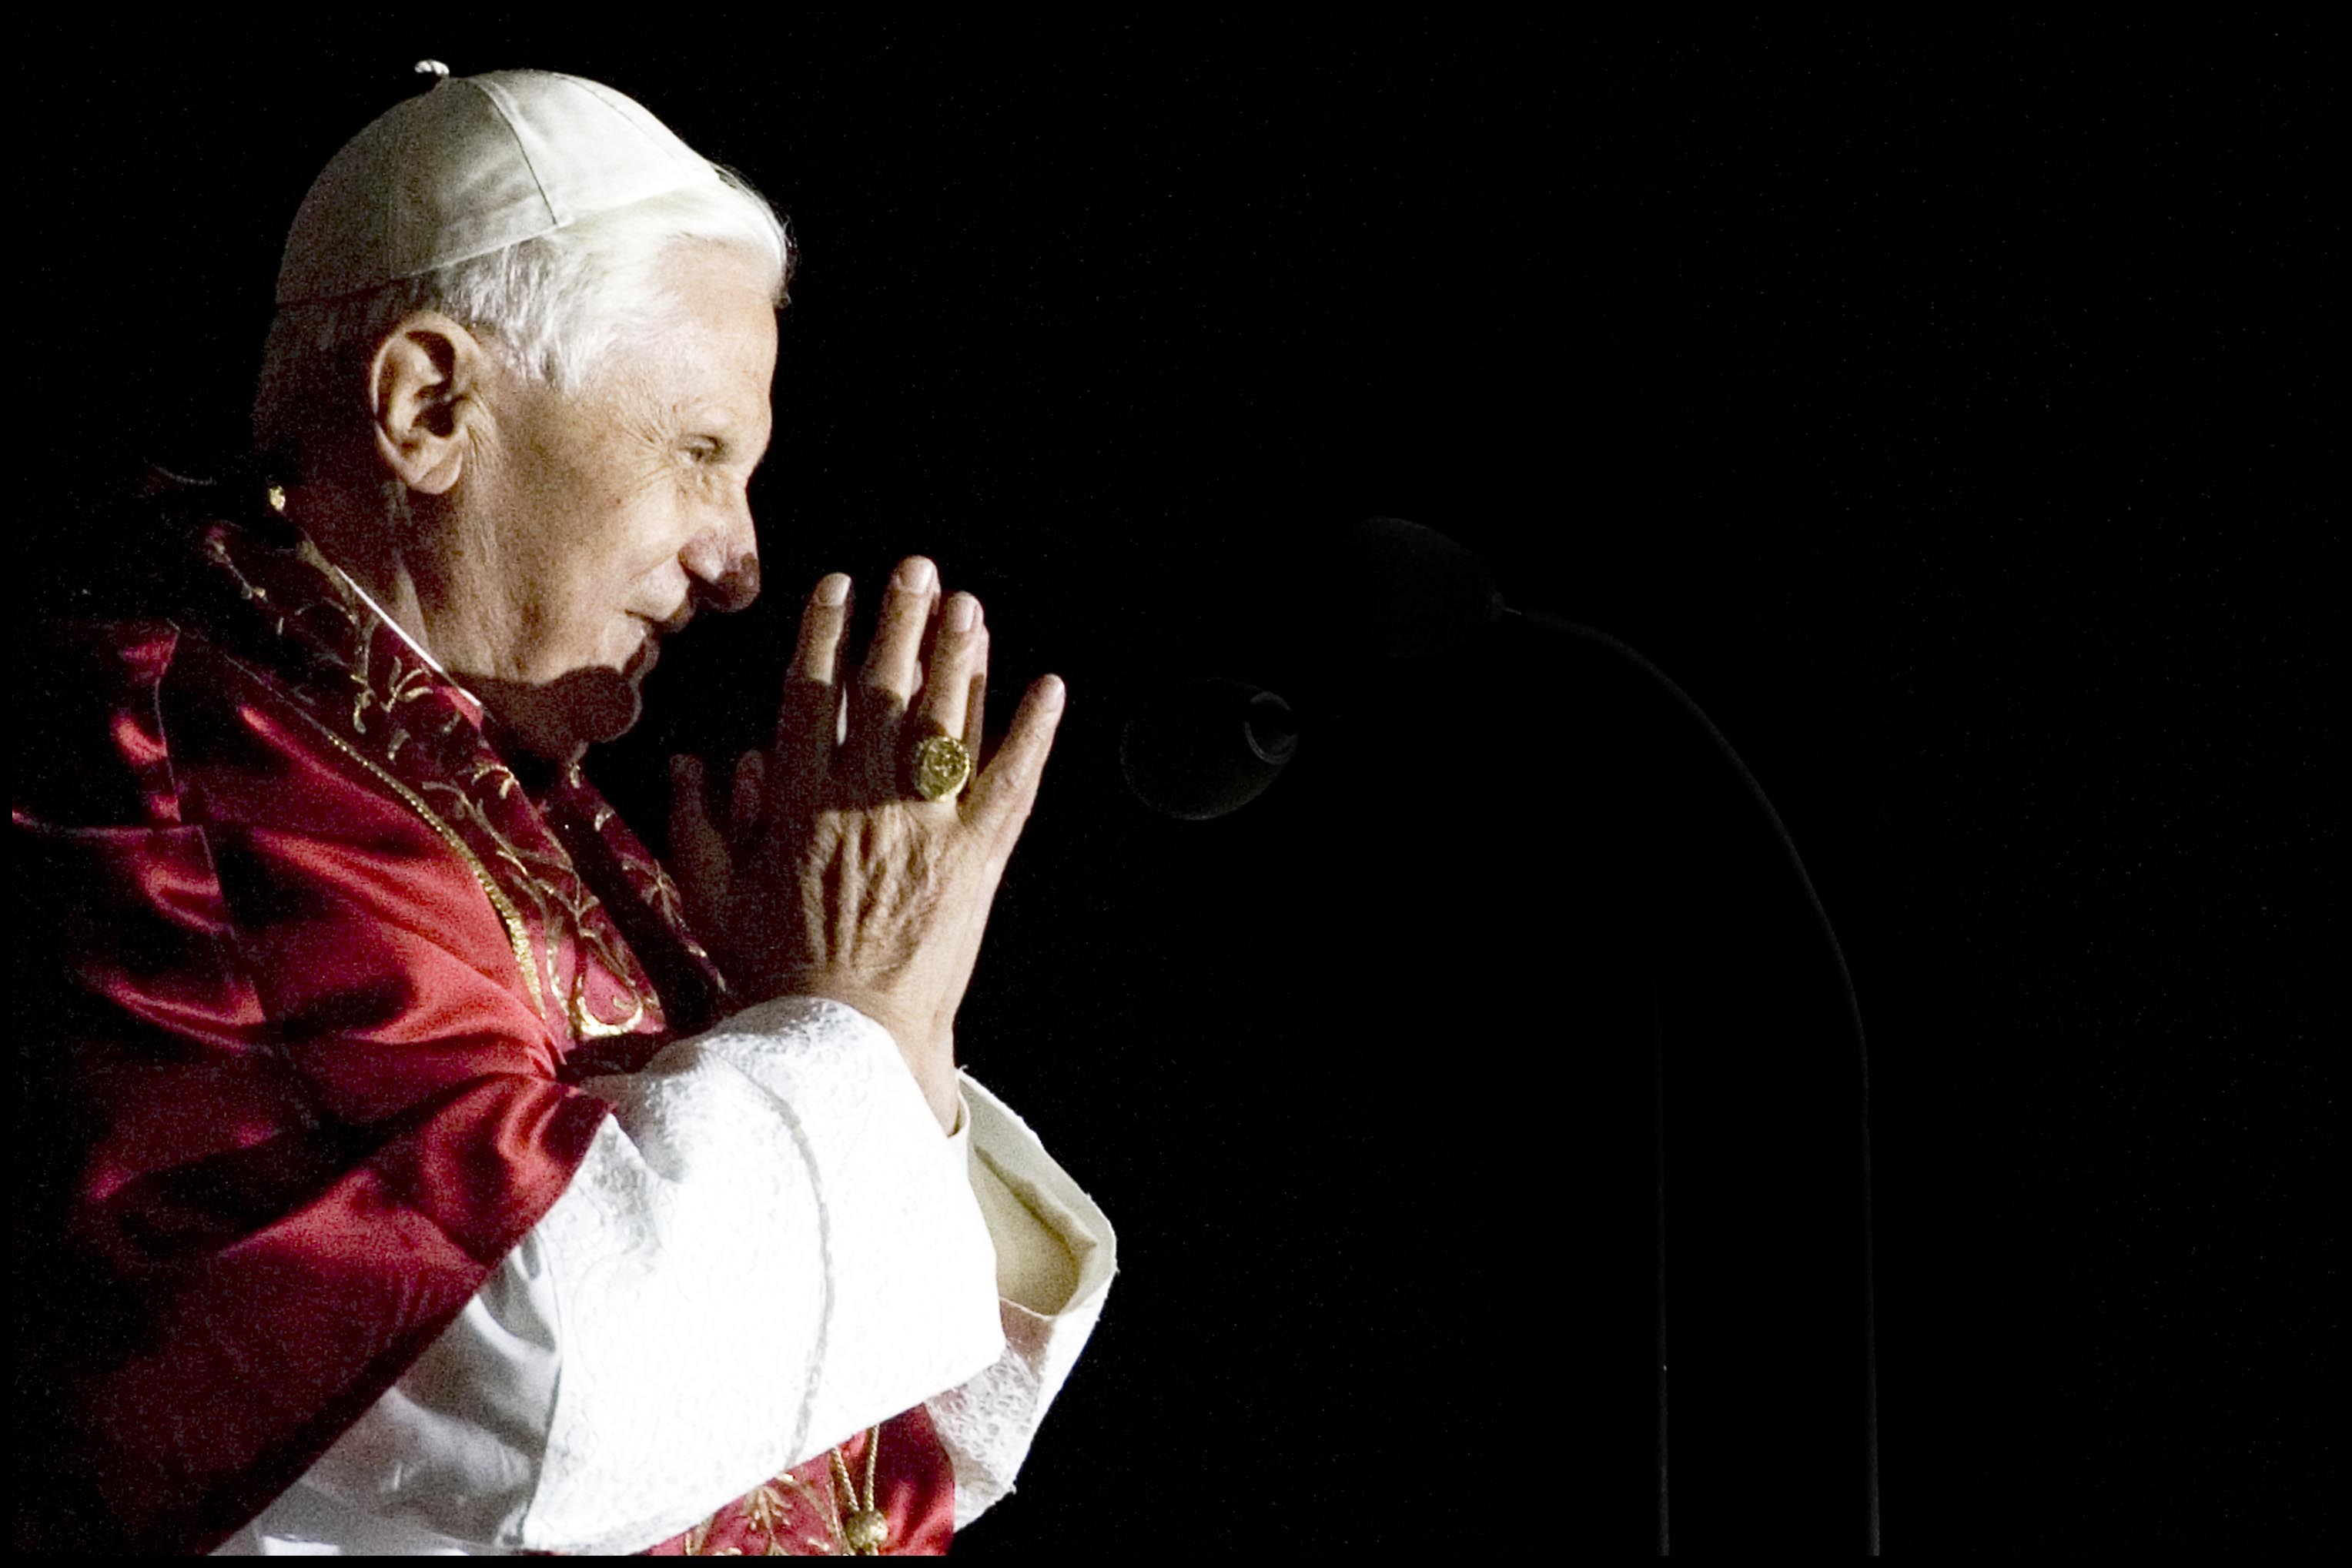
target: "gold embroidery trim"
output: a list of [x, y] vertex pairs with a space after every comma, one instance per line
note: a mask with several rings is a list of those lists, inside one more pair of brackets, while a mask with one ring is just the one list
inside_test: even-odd
[[[830, 1541], [802, 1531], [799, 1542], [818, 1554], [857, 1554], [850, 1545], [836, 1499], [828, 1490], [822, 1492], [787, 1473], [755, 1490], [741, 1501], [744, 1521], [752, 1531], [767, 1538], [760, 1555], [794, 1555], [782, 1539], [792, 1521], [783, 1494], [778, 1490], [779, 1482], [804, 1500], [816, 1525], [831, 1528], [835, 1538]], [[683, 1555], [741, 1555], [740, 1548], [709, 1549], [709, 1542], [726, 1510], [721, 1510], [690, 1529], [683, 1543]]]
[[485, 864], [449, 824], [437, 815], [423, 798], [336, 733], [306, 714], [302, 716], [342, 752], [394, 791], [463, 860], [492, 904], [509, 939], [512, 953], [538, 1011], [545, 1018], [545, 998], [526, 929], [518, 910], [493, 879]]
[[[507, 935], [515, 961], [542, 1022], [547, 1017], [546, 999], [527, 930], [518, 909], [497, 883], [481, 860], [446, 821], [437, 815], [422, 797], [312, 715], [295, 707], [304, 719], [345, 755], [397, 794], [463, 861], [491, 903]], [[388, 713], [401, 703], [424, 695], [429, 673], [421, 667], [404, 674], [398, 660], [394, 659], [393, 694], [389, 702], [376, 698], [365, 674], [373, 628], [347, 605], [330, 602], [357, 632], [356, 667], [344, 666], [359, 689], [352, 713], [355, 731], [365, 734], [364, 712], [371, 703]], [[246, 600], [268, 602], [266, 591], [247, 579], [219, 536], [207, 539], [208, 554], [235, 577]], [[331, 566], [304, 535], [296, 554], [315, 568]], [[407, 737], [404, 731], [395, 731], [389, 752], [395, 754]], [[286, 635], [286, 616], [281, 612], [276, 616], [276, 634]]]
[[[517, 844], [499, 831], [478, 803], [458, 787], [436, 781], [425, 786], [449, 795], [457, 810], [495, 846], [497, 859], [512, 869], [524, 894], [531, 899], [551, 938], [548, 956], [550, 986], [561, 987], [553, 938], [561, 916], [567, 924], [579, 956], [572, 985], [565, 1002], [566, 1018], [578, 1039], [602, 1040], [636, 1032], [646, 1013], [646, 997], [636, 988], [618, 951], [589, 917], [601, 905], [567, 859], [558, 859]], [[585, 991], [591, 950], [631, 998], [628, 1015], [618, 1020], [599, 1019], [589, 1009]], [[517, 785], [513, 774], [501, 764], [485, 761], [476, 766], [467, 781], [478, 788], [485, 778], [498, 777], [501, 795]], [[544, 866], [574, 884], [577, 892], [567, 894], [553, 878], [541, 875], [534, 866]]]
[[[499, 857], [512, 867], [551, 932], [547, 981], [542, 986], [537, 955], [519, 909], [467, 842], [424, 799], [316, 717], [306, 713], [304, 717], [340, 749], [391, 789], [460, 856], [500, 917], [535, 1009], [546, 1021], [548, 989], [560, 983], [552, 936], [556, 908], [568, 917], [573, 937], [593, 953], [629, 997], [629, 1011], [619, 1020], [600, 1019], [590, 1010], [585, 995], [586, 952], [563, 1009], [574, 1038], [600, 1040], [638, 1032], [647, 1013], [646, 998], [628, 977], [627, 966], [587, 917], [600, 902], [583, 886], [577, 896], [565, 895], [531, 868], [532, 855], [507, 839], [464, 790], [440, 784], [464, 814], [496, 844]], [[351, 719], [357, 733], [367, 734], [365, 714], [372, 707], [387, 714], [430, 690], [431, 671], [393, 657], [389, 693], [378, 695], [369, 674], [374, 619], [362, 617], [349, 604], [328, 601], [356, 632], [352, 661], [343, 666], [355, 690]], [[512, 795], [520, 782], [503, 763], [484, 760], [474, 767], [467, 781], [473, 788], [494, 777], [500, 799]], [[210, 555], [235, 577], [246, 599], [268, 602], [266, 591], [246, 578], [221, 539], [208, 540]], [[305, 537], [296, 553], [315, 568], [331, 567]], [[394, 757], [410, 736], [395, 727], [390, 737], [386, 758]], [[284, 636], [287, 617], [278, 614], [275, 631]], [[568, 770], [574, 784], [582, 780], [577, 763]], [[597, 828], [613, 813], [609, 804], [600, 812]]]

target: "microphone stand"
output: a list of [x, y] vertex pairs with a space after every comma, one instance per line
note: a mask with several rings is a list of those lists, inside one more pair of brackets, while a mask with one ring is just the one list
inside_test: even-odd
[[[1874, 1305], [1874, 1228], [1870, 1157], [1868, 1059], [1857, 999], [1841, 946], [1799, 853], [1778, 814], [1746, 764], [1699, 706], [1653, 663], [1620, 640], [1599, 629], [1545, 612], [1509, 607], [1497, 595], [1493, 602], [1498, 616], [1599, 647], [1665, 694], [1698, 727], [1717, 753], [1727, 760], [1781, 847], [1832, 959], [1846, 1004], [1846, 1020], [1861, 1071], [1862, 1108], [1860, 1147], [1863, 1201], [1864, 1390], [1864, 1461], [1866, 1498], [1865, 1552], [1874, 1556], [1881, 1552]], [[1650, 975], [1650, 1017], [1653, 1045], [1656, 1337], [1657, 1552], [1669, 1552], [1667, 1417], [1668, 1414], [1663, 1019], [1655, 969]]]
[[[1477, 558], [1444, 535], [1402, 519], [1376, 517], [1359, 523], [1339, 559], [1357, 574], [1340, 599], [1378, 607], [1373, 639], [1391, 657], [1410, 658], [1437, 651], [1476, 625], [1509, 621], [1586, 643], [1664, 693], [1734, 772], [1780, 845], [1829, 953], [1845, 1004], [1844, 1018], [1860, 1071], [1860, 1171], [1862, 1189], [1863, 1420], [1866, 1554], [1881, 1552], [1874, 1301], [1874, 1267], [1866, 1047], [1851, 974], [1820, 898], [1781, 821], [1744, 761], [1698, 706], [1654, 664], [1617, 638], [1589, 625], [1507, 604]], [[1130, 787], [1148, 806], [1180, 819], [1216, 816], [1238, 808], [1266, 789], [1295, 748], [1297, 727], [1286, 703], [1241, 682], [1207, 680], [1190, 683], [1129, 723], [1121, 744], [1121, 765]], [[1669, 1552], [1668, 1432], [1669, 1360], [1665, 1263], [1664, 1049], [1660, 979], [1654, 963], [1649, 973], [1649, 1023], [1653, 1057], [1655, 1302], [1656, 1551]]]

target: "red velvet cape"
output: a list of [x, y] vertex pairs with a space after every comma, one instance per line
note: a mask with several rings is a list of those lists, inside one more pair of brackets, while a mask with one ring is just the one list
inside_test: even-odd
[[[19, 645], [20, 735], [11, 808], [21, 905], [17, 1214], [16, 1544], [19, 1551], [206, 1552], [257, 1515], [404, 1373], [562, 1192], [609, 1107], [575, 1082], [639, 1066], [668, 1038], [725, 1009], [724, 986], [683, 925], [669, 879], [575, 769], [532, 791], [499, 755], [469, 698], [437, 676], [264, 509], [247, 507], [243, 528], [208, 517], [218, 497], [184, 493], [158, 501], [103, 617], [51, 624]], [[892, 1502], [892, 1551], [943, 1550], [951, 1531], [952, 1473], [919, 1408], [885, 1427], [880, 1490]], [[823, 1456], [668, 1547], [812, 1550], [810, 1521], [781, 1515], [776, 1500], [830, 1490]]]

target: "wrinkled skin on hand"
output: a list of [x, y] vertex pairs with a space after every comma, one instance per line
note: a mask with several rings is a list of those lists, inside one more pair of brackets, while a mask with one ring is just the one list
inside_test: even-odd
[[747, 1002], [790, 995], [827, 998], [857, 1009], [889, 1030], [944, 1129], [952, 1126], [957, 1099], [952, 1021], [970, 979], [996, 888], [1032, 807], [1063, 704], [1062, 684], [1047, 675], [1027, 689], [1002, 747], [955, 799], [929, 802], [910, 789], [904, 773], [908, 754], [928, 734], [956, 736], [979, 758], [989, 638], [978, 601], [964, 593], [942, 599], [932, 563], [910, 557], [890, 580], [874, 640], [854, 682], [844, 686], [851, 585], [838, 574], [823, 580], [806, 602], [771, 750], [738, 759], [723, 824], [712, 821], [701, 763], [684, 757], [673, 761], [672, 857], [691, 920]]

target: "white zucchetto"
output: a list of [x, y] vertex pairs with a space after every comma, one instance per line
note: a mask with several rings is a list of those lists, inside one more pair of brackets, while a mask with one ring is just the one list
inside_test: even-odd
[[444, 79], [378, 117], [339, 152], [311, 184], [289, 231], [275, 293], [280, 306], [356, 293], [537, 237], [584, 217], [697, 184], [719, 184], [716, 169], [634, 100], [598, 83], [566, 75], [519, 70]]

